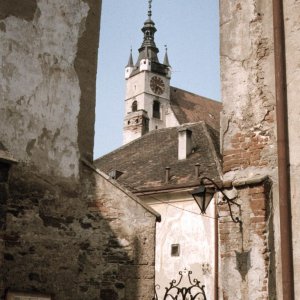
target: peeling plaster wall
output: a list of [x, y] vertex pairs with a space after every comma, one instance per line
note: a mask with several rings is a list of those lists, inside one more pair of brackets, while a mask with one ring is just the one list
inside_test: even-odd
[[11, 168], [9, 181], [0, 187], [0, 225], [0, 299], [5, 299], [6, 290], [52, 294], [55, 299], [68, 300], [149, 300], [153, 298], [154, 284], [154, 243], [156, 214], [142, 205], [137, 198], [102, 174], [97, 173], [91, 164], [93, 149], [95, 109], [95, 89], [101, 0], [2, 0], [0, 6], [0, 140], [20, 162]]
[[[39, 173], [64, 177], [79, 177], [79, 156], [85, 154], [81, 147], [80, 134], [79, 123], [82, 112], [81, 101], [90, 101], [92, 105], [94, 100], [85, 99], [89, 96], [82, 90], [80, 82], [83, 70], [76, 67], [80, 63], [82, 46], [80, 43], [86, 34], [90, 9], [99, 10], [99, 5], [94, 4], [90, 6], [91, 1], [75, 0], [55, 1], [39, 0], [17, 0], [9, 1], [5, 0], [0, 3], [0, 51], [1, 55], [0, 60], [1, 69], [0, 78], [0, 129], [0, 139], [10, 149], [14, 149], [14, 155], [17, 159], [38, 169]], [[86, 64], [96, 64], [95, 48], [97, 50], [98, 34], [93, 39], [93, 48], [88, 53], [93, 53]], [[93, 127], [94, 119], [94, 112], [90, 108], [90, 114], [85, 114], [87, 128]], [[85, 152], [91, 152], [92, 145], [84, 144]], [[96, 66], [91, 66], [91, 76], [96, 76]], [[94, 26], [98, 29], [97, 20]]]
[[300, 235], [299, 231], [300, 225], [300, 208], [299, 204], [300, 192], [300, 139], [299, 126], [300, 106], [299, 102], [300, 88], [300, 22], [299, 18], [300, 12], [300, 5], [299, 1], [286, 0], [288, 1], [284, 1], [285, 25], [286, 51], [287, 83], [288, 109], [289, 135], [291, 187], [292, 206], [293, 234], [294, 266], [295, 298], [300, 298]]
[[[272, 13], [271, 1], [253, 0], [248, 2], [236, 1], [221, 1], [221, 70], [223, 111], [221, 115], [222, 135], [222, 148], [224, 156], [224, 170], [227, 178], [233, 178], [239, 176], [248, 176], [254, 173], [269, 174], [271, 168], [276, 166], [276, 155], [274, 119], [274, 109], [275, 105], [274, 84]], [[252, 167], [259, 167], [254, 172]]]
[[[224, 180], [232, 181], [236, 180], [241, 181], [260, 176], [268, 175], [273, 183], [271, 194], [266, 197], [266, 205], [272, 209], [270, 225], [264, 224], [266, 232], [270, 237], [275, 231], [275, 238], [264, 242], [264, 235], [259, 235], [251, 241], [251, 255], [255, 255], [248, 275], [243, 281], [241, 275], [237, 274], [235, 282], [241, 281], [241, 285], [230, 285], [226, 278], [230, 278], [237, 255], [232, 249], [221, 261], [221, 269], [223, 281], [227, 283], [223, 285], [224, 299], [258, 299], [256, 295], [247, 295], [251, 291], [260, 293], [261, 299], [274, 299], [277, 290], [277, 295], [280, 300], [280, 251], [277, 174], [276, 113], [275, 108], [274, 55], [272, 1], [262, 0], [256, 0], [240, 1], [220, 1], [221, 67], [223, 110], [221, 114], [221, 141], [222, 147]], [[249, 199], [246, 186], [240, 192], [237, 199], [241, 204], [242, 219], [248, 220], [242, 215], [249, 210]], [[266, 284], [263, 280], [252, 280], [250, 275], [252, 271], [267, 275], [270, 282]], [[271, 263], [269, 258], [264, 257], [264, 251], [270, 250], [277, 256]], [[243, 224], [243, 230], [248, 230], [248, 234], [255, 235], [255, 229]], [[259, 207], [255, 207], [251, 215], [262, 214]], [[276, 271], [276, 285], [271, 275]], [[225, 243], [230, 247], [230, 237]], [[268, 265], [263, 269], [265, 263]]]
[[[221, 1], [221, 61], [223, 109], [222, 117], [223, 167], [225, 180], [242, 180], [253, 176], [268, 175], [273, 183], [272, 191], [274, 219], [273, 229], [275, 236], [275, 242], [273, 251], [276, 259], [276, 274], [277, 296], [280, 300], [282, 294], [281, 279], [281, 261], [279, 219], [277, 175], [276, 132], [274, 78], [274, 67], [272, 1], [262, 0], [250, 0], [248, 1]], [[295, 298], [300, 296], [300, 286], [299, 282], [300, 270], [299, 224], [300, 211], [298, 203], [299, 196], [300, 156], [299, 157], [300, 138], [298, 125], [300, 112], [299, 98], [300, 80], [299, 62], [300, 58], [300, 5], [298, 1], [289, 0], [283, 1], [284, 9], [287, 87], [290, 163], [292, 213], [294, 264]]]

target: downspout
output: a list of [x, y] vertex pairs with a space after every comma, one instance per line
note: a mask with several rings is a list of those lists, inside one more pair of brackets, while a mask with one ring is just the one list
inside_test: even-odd
[[283, 300], [294, 300], [294, 285], [293, 262], [292, 237], [291, 211], [290, 192], [289, 154], [288, 127], [287, 104], [287, 95], [285, 45], [283, 0], [273, 0], [274, 53], [275, 59], [275, 77], [276, 99], [277, 133], [278, 161], [279, 202], [280, 228], [281, 250], [282, 280]]
[[215, 209], [214, 217], [215, 215], [214, 223], [215, 245], [215, 249], [214, 254], [215, 252], [214, 263], [214, 268], [215, 272], [214, 277], [215, 277], [214, 284], [214, 299], [217, 300], [219, 299], [219, 255], [219, 241], [218, 222], [218, 210], [217, 206], [218, 198], [216, 194], [215, 197], [215, 204], [214, 211]]

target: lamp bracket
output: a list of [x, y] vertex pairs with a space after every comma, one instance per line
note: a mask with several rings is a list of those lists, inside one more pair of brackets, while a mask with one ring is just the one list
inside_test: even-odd
[[239, 204], [235, 201], [234, 200], [238, 197], [236, 196], [232, 198], [229, 198], [221, 189], [217, 184], [216, 182], [215, 182], [211, 179], [207, 177], [202, 177], [199, 183], [204, 185], [204, 180], [206, 180], [213, 184], [214, 188], [215, 186], [216, 191], [220, 192], [223, 196], [223, 201], [226, 202], [229, 208], [230, 216], [232, 220], [234, 223], [238, 223], [242, 224], [242, 222], [239, 217], [235, 217], [234, 219], [231, 206], [234, 205], [238, 206], [240, 209], [240, 204]]

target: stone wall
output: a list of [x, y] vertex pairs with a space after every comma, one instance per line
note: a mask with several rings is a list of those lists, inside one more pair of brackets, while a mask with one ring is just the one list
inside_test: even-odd
[[[6, 208], [8, 197], [8, 180], [9, 164], [1, 162], [0, 163], [0, 270], [2, 270], [4, 266], [4, 238], [6, 226]], [[0, 273], [0, 291], [3, 291], [4, 287], [3, 279], [3, 275], [4, 274]]]
[[8, 184], [9, 194], [5, 194], [1, 188], [1, 212], [6, 211], [0, 218], [6, 221], [1, 225], [0, 254], [1, 271], [0, 286], [0, 296], [2, 300], [7, 290], [52, 294], [56, 299], [147, 300], [153, 298], [154, 282], [154, 239], [157, 214], [141, 204], [137, 198], [95, 170], [91, 164], [93, 148], [95, 105], [95, 89], [101, 1], [87, 0], [5, 0], [0, 3], [1, 70], [0, 75], [0, 140], [20, 162], [12, 168]]
[[[102, 175], [82, 166], [85, 178], [80, 184], [55, 182], [27, 173], [20, 169], [14, 168], [10, 182], [11, 195], [7, 207], [7, 223], [4, 240], [5, 244], [4, 263], [1, 270], [4, 278], [4, 285], [5, 289], [31, 292], [36, 291], [55, 296], [55, 299], [99, 299], [103, 300], [140, 299], [152, 299], [154, 287], [154, 238], [156, 219], [155, 215], [140, 204], [137, 198]], [[2, 298], [5, 291], [1, 290]]]

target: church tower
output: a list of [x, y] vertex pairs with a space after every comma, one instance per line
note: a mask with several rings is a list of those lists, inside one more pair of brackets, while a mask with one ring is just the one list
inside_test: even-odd
[[165, 55], [164, 62], [160, 63], [157, 55], [159, 51], [155, 44], [154, 37], [156, 31], [155, 24], [152, 20], [151, 0], [148, 0], [149, 4], [148, 17], [143, 26], [142, 31], [144, 35], [143, 42], [139, 50], [139, 58], [134, 66], [131, 50], [128, 63], [125, 69], [126, 88], [125, 105], [125, 114], [123, 132], [123, 145], [135, 139], [140, 137], [150, 131], [162, 128], [168, 127], [170, 111], [170, 87], [171, 69], [168, 58], [167, 49]]

